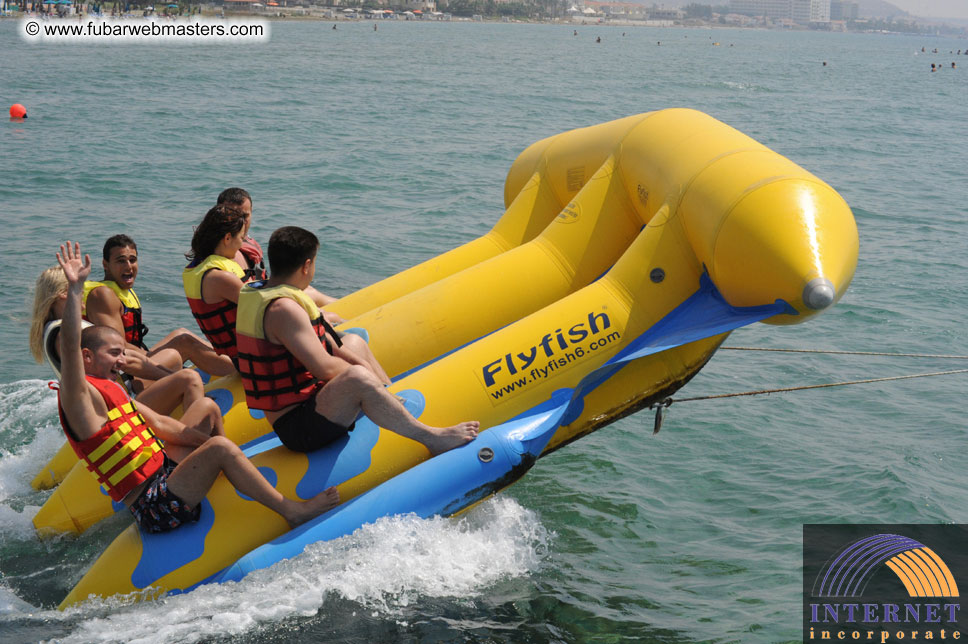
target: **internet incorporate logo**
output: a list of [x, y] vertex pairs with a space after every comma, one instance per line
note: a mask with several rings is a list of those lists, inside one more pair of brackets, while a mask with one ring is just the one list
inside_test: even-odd
[[916, 540], [896, 534], [878, 534], [857, 541], [846, 546], [824, 569], [822, 577], [817, 579], [819, 587], [814, 589], [814, 597], [857, 597], [861, 595], [867, 582], [880, 565], [887, 565], [901, 581], [911, 597], [959, 597], [959, 592], [954, 577], [947, 566], [936, 553]]
[[958, 579], [965, 580], [968, 563], [968, 527], [957, 525], [910, 525], [906, 526], [840, 525], [804, 525], [804, 641], [914, 642], [961, 639]]

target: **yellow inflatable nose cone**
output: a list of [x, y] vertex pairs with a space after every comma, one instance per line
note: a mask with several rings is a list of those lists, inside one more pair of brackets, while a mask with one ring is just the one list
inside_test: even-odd
[[837, 291], [832, 283], [825, 278], [816, 278], [808, 283], [803, 292], [803, 302], [807, 308], [817, 311], [821, 311], [831, 306], [836, 300]]
[[766, 305], [781, 300], [790, 306], [790, 312], [764, 320], [773, 324], [793, 324], [801, 322], [830, 307], [843, 296], [853, 276], [858, 257], [858, 234], [853, 215], [848, 205], [833, 188], [799, 166], [751, 140], [746, 147], [722, 156], [709, 163], [686, 188], [678, 210], [691, 245], [712, 281], [729, 304], [738, 307]]
[[776, 324], [796, 324], [832, 306], [846, 291], [855, 270], [858, 250], [858, 236], [852, 213], [846, 203], [827, 185], [815, 179], [787, 178], [757, 186], [740, 198], [724, 219], [716, 235], [711, 263], [707, 264], [712, 279], [727, 301], [734, 306], [753, 306], [783, 300], [797, 311], [797, 315], [779, 315], [766, 321]]

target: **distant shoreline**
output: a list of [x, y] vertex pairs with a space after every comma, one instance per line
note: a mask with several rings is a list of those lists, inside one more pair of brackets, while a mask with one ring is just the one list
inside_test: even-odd
[[[205, 11], [190, 17], [210, 19], [261, 19], [273, 22], [329, 22], [335, 25], [397, 23], [407, 22], [420, 23], [476, 23], [499, 24], [539, 24], [575, 28], [612, 27], [635, 28], [682, 28], [720, 30], [737, 29], [741, 30], [815, 32], [824, 33], [869, 33], [885, 35], [907, 35], [927, 37], [959, 38], [968, 35], [968, 29], [963, 29], [961, 33], [929, 33], [875, 29], [865, 30], [831, 30], [813, 29], [806, 25], [777, 26], [726, 24], [719, 22], [692, 19], [684, 22], [662, 21], [644, 21], [617, 19], [598, 21], [562, 19], [504, 19], [500, 17], [485, 17], [478, 19], [454, 16], [449, 19], [349, 18], [339, 15], [331, 16], [319, 11], [310, 10], [300, 14], [275, 12], [233, 11], [223, 14]], [[0, 13], [0, 20], [7, 19], [17, 20], [38, 15], [30, 12]], [[57, 16], [51, 17], [61, 20], [78, 21], [78, 14], [61, 17]], [[125, 19], [137, 20], [147, 18], [136, 13], [126, 14]], [[112, 18], [108, 15], [94, 16], [83, 14], [84, 19]], [[164, 14], [154, 13], [149, 17], [163, 20], [168, 17]], [[189, 16], [171, 16], [175, 20], [189, 19]]]

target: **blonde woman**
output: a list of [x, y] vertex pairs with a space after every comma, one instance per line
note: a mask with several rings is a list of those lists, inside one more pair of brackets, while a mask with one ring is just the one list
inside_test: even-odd
[[[44, 344], [47, 326], [62, 318], [68, 290], [68, 282], [60, 266], [53, 266], [44, 270], [37, 279], [35, 287], [32, 319], [29, 338], [30, 350], [37, 363], [43, 363], [45, 356]], [[180, 404], [185, 410], [204, 396], [203, 384], [196, 371], [183, 369], [157, 380], [145, 382], [145, 387], [138, 395], [138, 400], [164, 414], [168, 414]], [[220, 417], [217, 421], [213, 421], [215, 434], [222, 434], [222, 425]], [[139, 356], [127, 356], [129, 362], [137, 360]], [[55, 347], [55, 358], [59, 352]]]
[[35, 361], [41, 364], [44, 360], [44, 334], [47, 324], [62, 317], [67, 295], [68, 283], [60, 266], [54, 266], [44, 270], [37, 279], [35, 287], [32, 320], [29, 339], [30, 349]]

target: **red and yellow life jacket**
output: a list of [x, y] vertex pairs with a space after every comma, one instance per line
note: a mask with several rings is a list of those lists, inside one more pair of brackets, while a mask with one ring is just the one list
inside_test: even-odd
[[93, 385], [101, 395], [108, 409], [108, 420], [95, 435], [84, 440], [78, 440], [67, 420], [60, 402], [60, 393], [58, 389], [58, 407], [61, 423], [68, 440], [78, 457], [83, 460], [114, 501], [119, 502], [133, 489], [154, 475], [165, 462], [161, 444], [122, 387], [114, 381], [86, 375], [87, 381]]
[[263, 281], [267, 279], [268, 275], [265, 268], [263, 251], [261, 245], [254, 239], [250, 237], [246, 237], [243, 242], [240, 252], [244, 256], [248, 266], [245, 270], [245, 277], [244, 282], [253, 281]]
[[213, 254], [207, 257], [196, 265], [190, 265], [183, 270], [183, 284], [186, 296], [193, 315], [202, 331], [211, 343], [217, 353], [226, 355], [233, 359], [237, 356], [236, 331], [237, 304], [228, 299], [212, 304], [206, 303], [202, 298], [202, 282], [206, 274], [212, 270], [222, 270], [230, 272], [237, 276], [240, 280], [245, 281], [246, 277], [245, 271], [232, 259]]
[[[99, 287], [106, 287], [113, 291], [122, 303], [122, 322], [124, 329], [124, 334], [126, 342], [144, 349], [148, 349], [143, 340], [149, 329], [142, 323], [142, 310], [140, 301], [133, 289], [123, 289], [114, 281], [106, 280], [104, 281], [85, 281], [82, 297], [82, 308], [86, 307], [86, 301], [90, 292]], [[84, 313], [84, 319], [90, 321]]]
[[283, 297], [292, 299], [299, 303], [306, 312], [318, 337], [328, 352], [333, 353], [325, 336], [327, 327], [316, 304], [301, 290], [289, 285], [267, 287], [262, 281], [243, 286], [239, 299], [236, 325], [238, 349], [238, 366], [249, 409], [276, 411], [311, 398], [325, 383], [316, 377], [282, 345], [273, 343], [266, 339], [264, 327], [264, 317], [266, 309], [273, 300]]

